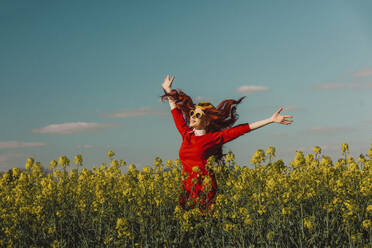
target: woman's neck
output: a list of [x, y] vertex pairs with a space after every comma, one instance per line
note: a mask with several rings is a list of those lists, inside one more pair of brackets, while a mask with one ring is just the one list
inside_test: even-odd
[[198, 129], [200, 130], [194, 128], [194, 132], [196, 136], [200, 136], [206, 134], [206, 130], [202, 129]]

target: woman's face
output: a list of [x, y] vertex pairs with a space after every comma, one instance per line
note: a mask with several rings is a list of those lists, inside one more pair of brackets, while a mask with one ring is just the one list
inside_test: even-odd
[[[191, 116], [190, 117], [190, 127], [194, 128], [198, 130], [203, 129], [205, 130], [209, 124], [209, 123], [205, 114], [200, 108], [197, 108], [193, 110], [195, 113]], [[201, 115], [200, 118], [195, 117], [199, 114]]]

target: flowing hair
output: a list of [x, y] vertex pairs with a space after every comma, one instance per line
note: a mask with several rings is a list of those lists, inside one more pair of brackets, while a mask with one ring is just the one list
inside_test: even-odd
[[[237, 100], [229, 99], [223, 100], [217, 107], [209, 108], [202, 110], [206, 115], [209, 124], [206, 129], [206, 132], [215, 132], [224, 130], [224, 129], [232, 127], [237, 120], [238, 120], [239, 116], [236, 112], [236, 105], [240, 103], [245, 97], [244, 96]], [[196, 107], [191, 98], [180, 89], [176, 90], [174, 89], [169, 93], [165, 92], [165, 94], [161, 96], [162, 103], [168, 96], [171, 99], [175, 100], [176, 106], [181, 111], [188, 126], [189, 126], [190, 120], [189, 112]], [[221, 163], [223, 157], [227, 154], [223, 154], [222, 147], [221, 145], [214, 154], [217, 163]], [[202, 106], [209, 103], [200, 103], [197, 105]]]

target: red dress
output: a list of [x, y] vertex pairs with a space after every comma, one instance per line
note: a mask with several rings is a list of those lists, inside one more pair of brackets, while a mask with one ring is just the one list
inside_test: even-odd
[[[217, 148], [230, 141], [250, 131], [250, 128], [248, 123], [238, 125], [234, 127], [228, 128], [218, 132], [210, 132], [200, 136], [196, 136], [191, 128], [187, 126], [180, 109], [175, 108], [171, 110], [175, 124], [183, 139], [179, 152], [179, 157], [183, 166], [182, 175], [187, 172], [189, 176], [180, 184], [182, 189], [179, 203], [181, 207], [185, 208], [185, 204], [188, 199], [193, 199], [193, 203], [198, 198], [203, 188], [202, 179], [203, 176], [208, 176], [211, 180], [211, 191], [207, 192], [208, 199], [204, 196], [200, 200], [201, 205], [198, 205], [202, 212], [214, 202], [217, 188], [216, 179], [212, 171], [208, 171], [206, 167], [207, 160], [210, 156], [215, 154]], [[195, 172], [191, 169], [195, 166], [199, 167], [200, 172]], [[192, 179], [196, 177], [196, 183], [193, 188]]]

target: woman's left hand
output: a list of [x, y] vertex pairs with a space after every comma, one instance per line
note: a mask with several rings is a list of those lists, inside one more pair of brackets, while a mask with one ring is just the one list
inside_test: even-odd
[[293, 118], [293, 116], [285, 115], [279, 115], [279, 114], [283, 109], [284, 108], [279, 108], [279, 110], [278, 110], [273, 114], [271, 118], [273, 122], [283, 124], [288, 125], [294, 121], [288, 118]]

